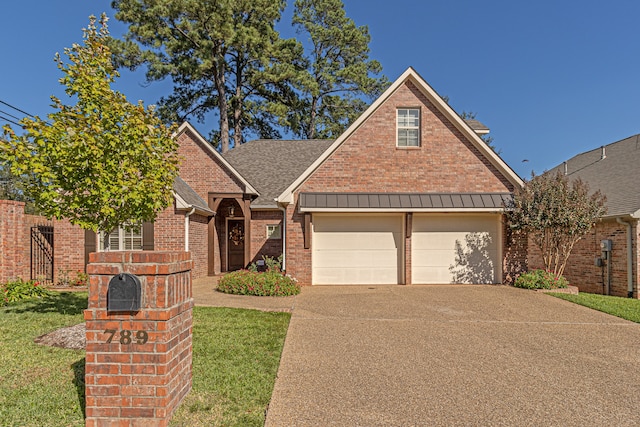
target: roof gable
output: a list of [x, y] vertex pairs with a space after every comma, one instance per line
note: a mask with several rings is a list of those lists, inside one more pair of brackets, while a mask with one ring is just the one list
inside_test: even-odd
[[244, 192], [248, 194], [259, 195], [259, 193], [250, 183], [247, 179], [243, 176], [207, 141], [202, 136], [191, 124], [185, 121], [179, 128], [173, 136], [177, 140], [181, 134], [188, 132], [194, 136], [199, 144], [206, 153], [212, 157], [218, 162], [239, 182], [244, 186]]
[[372, 103], [369, 107], [337, 140], [289, 186], [277, 197], [277, 201], [283, 203], [291, 203], [293, 199], [293, 193], [303, 183], [339, 148], [392, 96], [401, 88], [410, 83], [444, 116], [447, 121], [453, 125], [458, 132], [475, 147], [484, 158], [510, 183], [514, 186], [521, 186], [523, 183], [520, 177], [480, 138], [474, 129], [451, 108], [410, 66], [374, 103]]

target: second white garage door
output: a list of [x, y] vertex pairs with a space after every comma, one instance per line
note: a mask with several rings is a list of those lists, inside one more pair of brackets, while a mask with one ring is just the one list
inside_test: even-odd
[[437, 284], [460, 283], [489, 284], [501, 282], [501, 250], [500, 215], [492, 214], [449, 214], [445, 215], [435, 214], [414, 214], [412, 232], [412, 284]]
[[403, 250], [403, 215], [313, 214], [312, 257], [313, 284], [397, 284], [402, 282]]

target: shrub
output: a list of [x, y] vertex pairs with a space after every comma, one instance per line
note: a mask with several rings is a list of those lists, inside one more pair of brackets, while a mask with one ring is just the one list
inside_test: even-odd
[[285, 275], [275, 269], [264, 272], [260, 272], [245, 270], [241, 270], [229, 273], [220, 279], [218, 286], [218, 291], [231, 294], [243, 295], [266, 296], [285, 296], [296, 295], [300, 292], [300, 288], [295, 279]]
[[79, 271], [73, 272], [75, 278], [71, 277], [72, 270], [64, 270], [60, 269], [58, 273], [58, 280], [55, 286], [62, 287], [84, 287], [88, 286], [89, 277], [85, 272]]
[[551, 272], [539, 269], [536, 269], [520, 275], [516, 280], [514, 284], [515, 287], [530, 289], [549, 289], [566, 288], [568, 285], [568, 281], [562, 276], [556, 276]]
[[50, 292], [46, 289], [37, 281], [24, 281], [21, 279], [17, 279], [4, 284], [0, 285], [0, 306], [6, 305], [6, 304], [26, 299], [44, 297], [50, 295]]

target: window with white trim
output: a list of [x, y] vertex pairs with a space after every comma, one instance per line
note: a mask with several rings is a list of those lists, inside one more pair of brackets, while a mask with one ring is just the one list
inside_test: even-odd
[[281, 229], [280, 224], [270, 224], [266, 226], [266, 235], [268, 239], [281, 239]]
[[101, 251], [112, 251], [135, 250], [143, 250], [142, 229], [142, 225], [135, 225], [133, 226], [121, 226], [108, 233], [99, 232], [99, 247]]
[[397, 108], [397, 147], [420, 147], [420, 108]]

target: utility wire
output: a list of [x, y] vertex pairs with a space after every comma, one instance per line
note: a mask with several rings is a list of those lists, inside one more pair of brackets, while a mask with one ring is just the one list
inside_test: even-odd
[[0, 119], [6, 121], [6, 122], [14, 124], [14, 125], [22, 127], [22, 125], [16, 122], [1, 115], [0, 114]]
[[21, 120], [21, 118], [7, 112], [0, 109], [0, 114], [4, 114], [5, 115], [13, 118], [17, 120]]
[[26, 112], [8, 103], [1, 100], [0, 99], [0, 103], [9, 107], [21, 113], [31, 117], [35, 117], [33, 115]]

